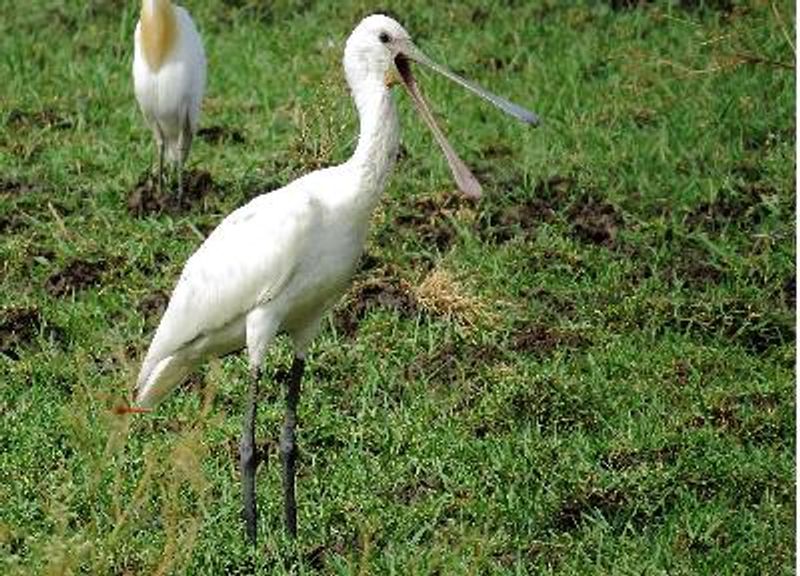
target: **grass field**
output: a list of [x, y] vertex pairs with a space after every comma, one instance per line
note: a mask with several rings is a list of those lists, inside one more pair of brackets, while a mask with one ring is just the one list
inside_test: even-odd
[[[453, 143], [484, 184], [485, 196], [478, 204], [458, 198], [444, 160], [404, 94], [397, 93], [404, 132], [400, 162], [375, 217], [368, 249], [354, 284], [312, 348], [300, 409], [298, 574], [793, 574], [795, 509], [795, 3], [727, 0], [536, 2], [393, 2], [388, 6], [426, 52], [472, 79], [539, 112], [545, 124], [535, 131], [518, 124], [446, 81], [420, 70], [417, 75]], [[145, 180], [155, 152], [134, 101], [130, 67], [137, 2], [35, 0], [1, 10], [0, 39], [0, 572], [6, 574], [194, 574], [281, 573], [292, 552], [282, 536], [280, 476], [276, 446], [284, 405], [279, 385], [263, 385], [257, 434], [266, 459], [259, 469], [260, 543], [256, 557], [245, 544], [240, 509], [237, 445], [248, 378], [244, 355], [213, 362], [149, 416], [117, 417], [110, 409], [127, 398], [145, 348], [186, 258], [224, 215], [257, 194], [276, 188], [308, 170], [345, 160], [354, 148], [357, 123], [341, 72], [342, 43], [359, 19], [376, 8], [369, 2], [215, 0], [188, 3], [207, 45], [209, 81], [201, 132], [192, 151], [187, 199], [180, 205], [155, 196]], [[269, 355], [268, 375], [288, 367], [291, 349], [283, 340]]]

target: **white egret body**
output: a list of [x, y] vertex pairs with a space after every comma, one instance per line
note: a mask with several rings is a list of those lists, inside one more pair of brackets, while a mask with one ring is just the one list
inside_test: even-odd
[[164, 156], [178, 168], [179, 182], [179, 194], [182, 189], [182, 167], [189, 153], [193, 136], [197, 129], [206, 79], [206, 60], [201, 38], [189, 14], [183, 7], [172, 5], [169, 0], [142, 0], [140, 18], [135, 29], [133, 69], [134, 89], [137, 101], [147, 123], [153, 132], [156, 143], [159, 161], [159, 188], [163, 177]]
[[[443, 148], [460, 188], [475, 197], [481, 192], [477, 182], [438, 130], [420, 95], [407, 60], [425, 61], [400, 24], [382, 15], [372, 15], [362, 21], [347, 40], [344, 59], [346, 75], [360, 118], [360, 133], [356, 151], [346, 163], [311, 173], [278, 190], [256, 198], [226, 217], [187, 262], [145, 358], [138, 379], [137, 406], [151, 408], [206, 359], [247, 347], [252, 379], [241, 451], [248, 535], [255, 540], [254, 472], [255, 460], [252, 423], [259, 371], [268, 347], [278, 332], [286, 332], [293, 341], [295, 357], [287, 392], [287, 416], [281, 440], [287, 531], [293, 536], [296, 530], [294, 495], [294, 429], [299, 388], [307, 348], [319, 329], [321, 319], [346, 289], [364, 247], [371, 214], [385, 186], [395, 160], [399, 142], [399, 124], [390, 87], [399, 80], [405, 84]], [[533, 123], [535, 116], [508, 102], [470, 85], [473, 89], [507, 111]]]

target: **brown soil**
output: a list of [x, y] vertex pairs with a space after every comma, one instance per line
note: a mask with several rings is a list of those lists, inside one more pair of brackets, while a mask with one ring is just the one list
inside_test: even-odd
[[415, 315], [419, 309], [417, 301], [411, 292], [405, 288], [397, 277], [391, 276], [383, 276], [370, 279], [356, 286], [347, 299], [346, 303], [335, 310], [334, 315], [334, 324], [337, 331], [343, 334], [348, 338], [352, 338], [356, 334], [359, 324], [370, 310], [377, 308], [392, 310], [402, 316], [409, 317]]
[[19, 109], [14, 109], [10, 111], [6, 119], [6, 126], [13, 129], [36, 128], [49, 128], [57, 130], [67, 130], [72, 128], [74, 124], [72, 120], [67, 116], [51, 108], [46, 108], [38, 111], [27, 111]]
[[139, 303], [137, 308], [139, 312], [145, 319], [148, 326], [153, 327], [157, 324], [163, 313], [169, 301], [169, 294], [161, 290], [157, 290], [143, 297]]
[[621, 215], [612, 205], [589, 196], [584, 196], [576, 201], [568, 210], [567, 215], [572, 225], [573, 232], [579, 240], [592, 244], [606, 246], [613, 246], [619, 230], [623, 223], [623, 219]]
[[242, 132], [235, 128], [230, 128], [219, 125], [214, 125], [201, 128], [196, 132], [198, 137], [211, 144], [219, 144], [229, 142], [235, 144], [244, 144], [246, 140]]
[[47, 327], [47, 335], [63, 341], [64, 336], [62, 330], [58, 327], [46, 324], [40, 311], [33, 307], [7, 309], [0, 313], [0, 353], [5, 355], [14, 360], [18, 359], [20, 349], [31, 344], [46, 325]]
[[521, 328], [513, 337], [512, 346], [515, 351], [533, 354], [539, 356], [546, 356], [558, 350], [568, 349], [574, 350], [589, 346], [590, 340], [580, 333], [547, 326], [542, 324], [532, 323]]
[[[183, 188], [183, 196], [178, 200], [176, 182], [173, 190], [168, 189], [166, 182], [164, 188], [160, 194], [157, 187], [157, 179], [148, 172], [142, 175], [129, 194], [127, 202], [129, 211], [133, 216], [141, 217], [166, 213], [174, 214], [187, 212], [199, 205], [204, 205], [207, 197], [216, 193], [219, 188], [208, 171], [200, 170], [188, 170], [184, 172]], [[165, 171], [170, 170], [166, 166]]]
[[99, 284], [102, 276], [107, 271], [107, 262], [103, 260], [95, 261], [76, 259], [69, 263], [62, 269], [52, 274], [45, 283], [45, 290], [54, 297], [63, 297]]

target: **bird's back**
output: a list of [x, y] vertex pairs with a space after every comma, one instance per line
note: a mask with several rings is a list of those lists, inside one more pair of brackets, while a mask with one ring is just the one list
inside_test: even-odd
[[[176, 31], [174, 39], [160, 58], [148, 57], [148, 43], [159, 42], [160, 37], [147, 34], [143, 27], [143, 20], [139, 21], [135, 33], [133, 71], [135, 94], [140, 107], [149, 125], [160, 133], [167, 145], [167, 150], [172, 160], [177, 160], [184, 152], [176, 147], [187, 122], [192, 133], [196, 132], [206, 81], [206, 60], [201, 38], [192, 19], [184, 8], [175, 5], [174, 10]], [[157, 49], [149, 51], [159, 54]]]
[[333, 216], [336, 207], [330, 202], [336, 195], [327, 193], [337, 182], [338, 167], [312, 173], [279, 190], [258, 197], [227, 216], [187, 261], [144, 360], [138, 381], [139, 392], [157, 386], [159, 364], [174, 356], [189, 365], [201, 361], [206, 357], [241, 348], [245, 345], [244, 319], [258, 307], [274, 320], [276, 327], [297, 338], [314, 325], [346, 287], [363, 246], [365, 230], [356, 222]]

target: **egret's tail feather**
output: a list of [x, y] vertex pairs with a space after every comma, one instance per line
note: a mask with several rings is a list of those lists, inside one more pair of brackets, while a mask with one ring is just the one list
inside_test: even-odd
[[142, 370], [136, 390], [136, 407], [149, 409], [154, 407], [167, 395], [184, 381], [193, 368], [173, 355], [160, 361], [150, 371]]

